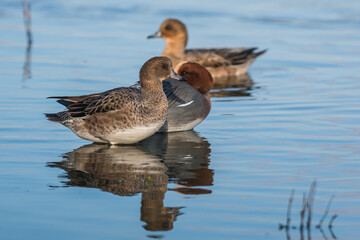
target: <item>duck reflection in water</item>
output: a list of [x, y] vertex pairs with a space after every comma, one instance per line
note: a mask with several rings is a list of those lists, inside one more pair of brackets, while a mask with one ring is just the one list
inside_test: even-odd
[[200, 188], [200, 186], [213, 186], [213, 170], [209, 169], [210, 143], [193, 131], [171, 133], [159, 133], [135, 145], [129, 146], [123, 146], [96, 144], [85, 145], [63, 156], [63, 161], [47, 163], [49, 167], [57, 167], [66, 171], [66, 175], [61, 177], [68, 179], [62, 182], [67, 186], [98, 188], [103, 191], [112, 193], [119, 196], [132, 196], [142, 192], [141, 209], [141, 220], [147, 224], [143, 227], [149, 231], [167, 231], [172, 229], [177, 216], [181, 215], [180, 207], [165, 207], [163, 203], [169, 181], [180, 186], [170, 190], [185, 194], [209, 194], [212, 190]]
[[239, 76], [225, 77], [217, 79], [217, 81], [214, 85], [210, 94], [211, 97], [226, 97], [247, 96], [251, 96], [251, 94], [247, 91], [253, 88], [254, 83], [251, 77], [248, 73], [246, 73]]

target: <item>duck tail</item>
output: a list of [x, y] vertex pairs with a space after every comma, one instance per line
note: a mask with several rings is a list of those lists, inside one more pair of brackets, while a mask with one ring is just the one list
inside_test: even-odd
[[233, 54], [234, 56], [230, 57], [232, 58], [231, 60], [232, 64], [236, 65], [245, 64], [249, 65], [259, 56], [263, 54], [268, 50], [266, 49], [259, 52], [255, 52], [255, 50], [258, 48], [249, 48], [244, 50], [243, 50], [240, 52]]
[[58, 115], [57, 113], [44, 113], [47, 119], [48, 120], [54, 122], [60, 122], [61, 124], [62, 120]]
[[267, 49], [265, 49], [259, 52], [254, 53], [254, 58], [256, 58], [261, 55], [265, 53], [266, 51], [267, 53]]
[[56, 101], [64, 106], [67, 107], [70, 105], [74, 103], [74, 102], [61, 99], [58, 100]]

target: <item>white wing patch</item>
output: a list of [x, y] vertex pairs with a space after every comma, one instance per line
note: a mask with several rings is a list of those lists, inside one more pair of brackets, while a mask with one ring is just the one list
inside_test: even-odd
[[189, 105], [193, 103], [194, 101], [193, 100], [191, 101], [190, 102], [179, 105], [176, 107], [184, 107]]

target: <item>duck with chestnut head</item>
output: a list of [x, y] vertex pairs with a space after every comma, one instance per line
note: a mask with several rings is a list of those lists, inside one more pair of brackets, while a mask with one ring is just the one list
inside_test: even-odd
[[215, 81], [219, 78], [223, 78], [235, 76], [239, 76], [247, 72], [247, 70], [253, 61], [259, 56], [266, 52], [266, 50], [256, 52], [256, 48], [248, 48], [244, 47], [236, 48], [223, 48], [201, 49], [185, 49], [188, 41], [188, 35], [186, 27], [184, 23], [177, 19], [172, 19], [170, 18], [163, 21], [158, 32], [147, 37], [152, 38], [159, 37], [163, 38], [166, 42], [162, 55], [170, 58], [175, 66], [180, 62], [185, 61], [197, 62], [204, 66], [211, 74]]
[[204, 67], [197, 63], [189, 62], [182, 62], [176, 66], [175, 71], [187, 80], [185, 81], [170, 79], [163, 81], [163, 88], [168, 100], [168, 114], [166, 122], [158, 132], [174, 132], [191, 130], [207, 117], [211, 108], [211, 102], [209, 92], [213, 85], [213, 80], [211, 75]]
[[173, 75], [172, 64], [170, 59], [166, 57], [155, 57], [150, 59], [142, 66], [139, 75], [141, 90], [130, 87], [123, 87], [117, 88], [104, 92], [81, 96], [75, 96], [49, 97], [59, 99], [58, 102], [68, 108], [64, 111], [56, 113], [46, 114], [48, 120], [61, 123], [70, 129], [81, 138], [95, 142], [114, 144], [132, 144], [140, 141], [152, 135], [162, 127], [166, 119], [168, 111], [168, 101], [163, 89], [162, 81], [170, 77], [181, 78], [177, 75]]

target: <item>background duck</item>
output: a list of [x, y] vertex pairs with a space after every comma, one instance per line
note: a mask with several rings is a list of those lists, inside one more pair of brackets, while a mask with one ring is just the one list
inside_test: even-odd
[[189, 62], [182, 62], [176, 66], [175, 71], [180, 75], [186, 79], [186, 81], [180, 81], [172, 79], [163, 80], [163, 88], [167, 98], [169, 106], [168, 111], [168, 116], [166, 121], [159, 131], [160, 132], [174, 132], [191, 130], [207, 117], [211, 108], [211, 102], [209, 92], [213, 85], [213, 80], [211, 75], [204, 67], [197, 63]]
[[171, 60], [166, 57], [154, 57], [145, 62], [140, 71], [139, 75], [141, 90], [129, 87], [122, 87], [99, 93], [81, 96], [65, 97], [49, 97], [52, 98], [57, 98], [59, 103], [65, 106], [67, 110], [61, 112], [50, 114], [45, 114], [48, 120], [61, 123], [72, 130], [75, 134], [84, 139], [96, 142], [115, 144], [132, 144], [142, 140], [154, 134], [164, 124], [168, 111], [168, 106], [167, 99], [162, 86], [162, 80], [169, 78], [173, 72]]
[[245, 73], [251, 64], [257, 57], [266, 52], [266, 49], [259, 52], [255, 52], [256, 48], [226, 48], [204, 49], [193, 49], [185, 50], [188, 39], [188, 35], [186, 27], [180, 20], [168, 18], [161, 25], [159, 31], [147, 38], [162, 37], [166, 42], [162, 55], [170, 58], [175, 66], [182, 61], [188, 61], [200, 63], [202, 65], [210, 72], [216, 82], [216, 78], [222, 78], [232, 76], [238, 76]]

